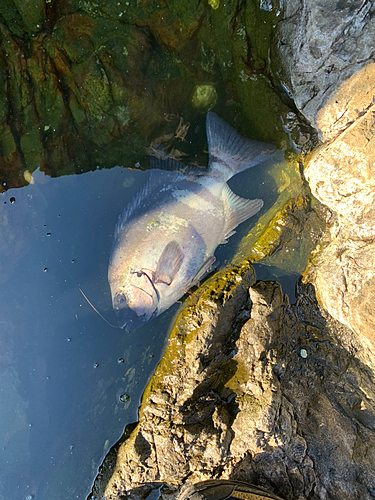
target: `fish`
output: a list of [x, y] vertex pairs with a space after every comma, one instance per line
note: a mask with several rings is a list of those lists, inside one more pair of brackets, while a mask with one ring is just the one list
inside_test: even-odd
[[187, 166], [159, 151], [150, 156], [150, 172], [148, 181], [124, 209], [115, 226], [113, 244], [109, 261], [108, 276], [113, 308], [120, 328], [130, 331], [138, 328], [167, 310], [191, 288], [198, 283], [215, 262], [215, 250], [221, 244], [225, 244], [234, 233], [237, 226], [256, 214], [264, 206], [261, 199], [251, 200], [239, 197], [229, 188], [227, 181], [234, 175], [269, 159], [278, 150], [272, 145], [243, 137], [215, 113], [211, 111], [206, 114], [206, 129], [209, 160], [207, 169]]

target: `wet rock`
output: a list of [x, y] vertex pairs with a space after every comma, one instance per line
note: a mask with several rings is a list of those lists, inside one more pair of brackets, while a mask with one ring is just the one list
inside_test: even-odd
[[[167, 350], [144, 394], [139, 414], [139, 422], [119, 448], [116, 465], [108, 482], [96, 483], [91, 498], [111, 500], [123, 498], [144, 499], [154, 490], [156, 496], [172, 498], [183, 483], [212, 478], [229, 478], [258, 483], [287, 499], [368, 498], [375, 478], [375, 435], [374, 374], [356, 358], [354, 349], [347, 350], [321, 315], [307, 288], [302, 286], [296, 306], [291, 306], [276, 282], [254, 282], [249, 267], [245, 265], [221, 275], [218, 281], [214, 279], [190, 300], [178, 319], [169, 341]], [[350, 338], [350, 331], [341, 332], [341, 339]]]
[[[0, 7], [1, 20], [0, 79], [0, 166], [3, 178], [9, 188], [25, 184], [23, 173], [27, 168], [32, 173], [38, 166], [51, 175], [79, 173], [102, 166], [108, 167], [121, 164], [132, 165], [147, 158], [150, 142], [163, 127], [171, 130], [173, 126], [163, 118], [176, 109], [175, 101], [180, 102], [183, 95], [191, 110], [190, 98], [194, 79], [187, 77], [185, 69], [165, 52], [165, 57], [161, 57], [161, 50], [148, 28], [147, 17], [153, 18], [155, 9], [145, 2], [140, 6], [126, 2], [112, 2], [108, 0], [99, 8], [90, 2], [15, 2], [16, 5]], [[177, 13], [162, 3], [157, 9], [160, 19], [171, 10], [175, 31], [182, 36], [178, 27], [183, 25]], [[185, 11], [192, 13], [186, 43], [203, 12]], [[179, 87], [181, 92], [171, 93], [168, 101], [154, 96], [167, 95], [172, 86], [174, 92]], [[168, 20], [164, 24], [164, 32], [168, 32]]]

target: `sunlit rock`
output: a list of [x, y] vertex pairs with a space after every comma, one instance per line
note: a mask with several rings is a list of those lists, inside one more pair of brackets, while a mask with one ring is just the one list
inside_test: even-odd
[[332, 215], [329, 228], [324, 239], [317, 248], [305, 279], [314, 282], [320, 304], [332, 315], [353, 330], [366, 348], [373, 351], [375, 347], [375, 327], [373, 306], [375, 299], [374, 248], [375, 226], [375, 144], [373, 133], [375, 123], [373, 111], [375, 92], [375, 66], [372, 55], [375, 7], [372, 3], [357, 1], [322, 2], [297, 0], [285, 5], [285, 18], [278, 26], [278, 53], [280, 57], [281, 77], [299, 109], [315, 127], [324, 143], [307, 161], [305, 175], [314, 196], [331, 210]]
[[[336, 108], [347, 104], [346, 120], [352, 120], [331, 141], [316, 152], [309, 161], [306, 171], [306, 175], [314, 195], [331, 209], [336, 217], [325, 243], [317, 254], [311, 269], [311, 277], [316, 285], [318, 297], [325, 308], [335, 317], [355, 331], [371, 351], [375, 348], [375, 315], [373, 305], [375, 301], [375, 241], [375, 142], [373, 131], [375, 125], [371, 102], [375, 95], [375, 64], [365, 68], [337, 90], [335, 103], [319, 112], [325, 133], [332, 134], [337, 124]], [[366, 91], [361, 92], [365, 86]]]
[[276, 282], [254, 282], [250, 268], [244, 264], [212, 279], [188, 301], [178, 318], [169, 340], [167, 350], [145, 392], [140, 407], [138, 423], [127, 431], [118, 452], [115, 468], [112, 453], [93, 489], [92, 499], [118, 500], [124, 496], [137, 500], [144, 500], [152, 491], [156, 498], [165, 497], [174, 498], [182, 483], [214, 478], [227, 478], [259, 482], [284, 498], [315, 499], [335, 498], [335, 492], [340, 491], [340, 499], [349, 500], [372, 487], [375, 476], [375, 428], [373, 399], [374, 387], [369, 371], [341, 344], [350, 338], [350, 332], [341, 332], [340, 340], [335, 329], [328, 329], [307, 286], [299, 289], [297, 305], [291, 307]]
[[[340, 86], [373, 60], [373, 43], [375, 20], [374, 16], [375, 6], [372, 2], [364, 2], [360, 0], [341, 1], [331, 0], [295, 0], [281, 3], [284, 12], [284, 19], [277, 25], [277, 38], [278, 67], [281, 78], [291, 95], [297, 107], [320, 132], [323, 139], [328, 138], [329, 134], [339, 130], [345, 123], [350, 124], [350, 115], [356, 114], [354, 109], [348, 112], [350, 108], [343, 100], [337, 107], [334, 96]], [[322, 124], [325, 106], [335, 110], [328, 128]], [[366, 76], [360, 84], [365, 89]], [[352, 95], [353, 103], [357, 99]]]

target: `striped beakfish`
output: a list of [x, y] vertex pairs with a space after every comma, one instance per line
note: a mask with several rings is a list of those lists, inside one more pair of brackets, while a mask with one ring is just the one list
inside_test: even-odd
[[163, 159], [150, 155], [151, 168], [148, 182], [126, 207], [120, 216], [114, 232], [114, 239], [108, 271], [108, 278], [111, 290], [113, 308], [120, 328], [133, 330], [165, 311], [198, 282], [215, 261], [214, 253], [218, 245], [226, 243], [238, 225], [257, 213], [263, 205], [263, 201], [259, 199], [248, 200], [233, 194], [226, 181], [236, 174], [269, 159], [276, 150], [272, 145], [244, 138], [213, 112], [208, 112], [206, 119], [206, 128], [209, 157], [208, 169], [199, 171], [185, 166], [171, 158]]

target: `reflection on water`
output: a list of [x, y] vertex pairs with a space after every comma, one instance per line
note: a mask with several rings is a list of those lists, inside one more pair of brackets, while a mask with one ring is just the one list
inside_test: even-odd
[[[149, 173], [119, 168], [50, 179], [37, 171], [34, 176], [34, 183], [24, 188], [9, 190], [0, 196], [0, 280], [1, 284], [0, 317], [0, 447], [0, 499], [26, 498], [70, 500], [74, 498], [86, 498], [103, 457], [120, 436], [125, 426], [137, 420], [137, 409], [142, 392], [160, 357], [166, 342], [169, 327], [178, 309], [179, 303], [139, 330], [130, 333], [108, 326], [89, 306], [79, 291], [80, 286], [95, 306], [111, 323], [116, 324], [107, 277], [107, 269], [114, 225], [123, 208], [146, 181]], [[242, 173], [230, 183], [235, 192], [249, 198], [262, 197], [265, 201], [263, 212], [277, 199], [277, 187], [268, 172], [269, 166], [263, 165]], [[227, 245], [217, 248], [218, 266], [230, 261], [236, 245], [249, 228], [245, 222]], [[257, 215], [248, 224], [256, 224]]]

